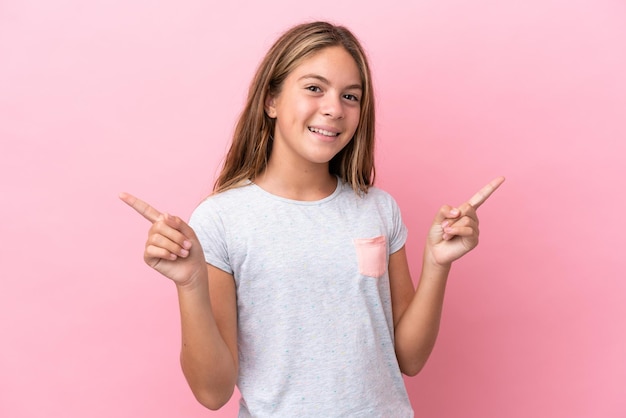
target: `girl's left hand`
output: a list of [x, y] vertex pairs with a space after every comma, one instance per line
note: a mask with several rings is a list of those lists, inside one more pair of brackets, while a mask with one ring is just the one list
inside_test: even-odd
[[465, 203], [456, 208], [445, 205], [440, 209], [430, 229], [425, 250], [425, 257], [431, 256], [430, 260], [441, 267], [449, 267], [453, 261], [457, 260], [478, 245], [479, 231], [478, 227], [479, 223], [476, 211], [487, 199], [504, 181], [504, 177], [498, 177], [484, 187]]

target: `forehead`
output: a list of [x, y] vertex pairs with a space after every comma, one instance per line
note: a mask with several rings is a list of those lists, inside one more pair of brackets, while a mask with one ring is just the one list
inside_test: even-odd
[[291, 78], [298, 79], [309, 76], [319, 76], [333, 83], [350, 85], [361, 84], [361, 73], [357, 64], [353, 57], [341, 46], [333, 46], [324, 48], [305, 58], [296, 66], [290, 75]]

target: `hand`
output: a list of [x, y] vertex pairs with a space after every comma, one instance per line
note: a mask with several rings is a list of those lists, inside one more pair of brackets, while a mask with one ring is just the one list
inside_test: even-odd
[[441, 266], [449, 267], [451, 263], [466, 254], [478, 245], [479, 232], [478, 227], [479, 223], [476, 211], [504, 181], [505, 177], [498, 177], [485, 186], [466, 202], [456, 208], [445, 205], [441, 207], [430, 229], [427, 242], [425, 256], [431, 256], [430, 260]]
[[120, 193], [120, 199], [134, 209], [152, 224], [149, 230], [148, 238], [145, 246], [144, 259], [148, 265], [172, 280], [178, 285], [186, 285], [196, 280], [206, 280], [206, 267], [201, 246], [192, 228], [178, 217], [160, 212], [145, 202], [127, 193]]

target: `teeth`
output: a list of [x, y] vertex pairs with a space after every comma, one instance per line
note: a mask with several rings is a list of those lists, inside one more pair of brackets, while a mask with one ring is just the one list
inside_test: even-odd
[[339, 133], [336, 133], [317, 128], [309, 127], [308, 129], [312, 132], [318, 133], [323, 135], [325, 136], [334, 137], [339, 135]]

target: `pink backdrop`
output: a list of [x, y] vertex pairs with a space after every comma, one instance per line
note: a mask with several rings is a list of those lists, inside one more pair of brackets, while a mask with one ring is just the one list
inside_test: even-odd
[[174, 286], [143, 265], [141, 254], [148, 225], [116, 199], [119, 191], [132, 191], [162, 209], [186, 216], [209, 191], [257, 62], [278, 34], [293, 23], [319, 18], [345, 23], [358, 34], [369, 52], [375, 75], [379, 113], [378, 181], [398, 199], [411, 234], [408, 244], [413, 272], [417, 276], [425, 231], [439, 205], [460, 203], [495, 175], [506, 174], [508, 181], [481, 210], [482, 245], [455, 266], [449, 287], [440, 338], [430, 362], [419, 376], [406, 380], [418, 417], [626, 417], [626, 354], [623, 216], [626, 178], [626, 4], [621, 0], [531, 0], [512, 2], [445, 0], [405, 1], [403, 6], [365, 5], [362, 0], [302, 2], [282, 1], [249, 2], [168, 1], [74, 0], [7, 0], [0, 2], [0, 153], [2, 290], [0, 294], [0, 417], [226, 417], [235, 415], [236, 399], [216, 414], [199, 407], [186, 386], [178, 365], [179, 325]]

